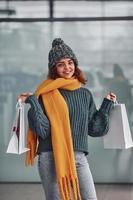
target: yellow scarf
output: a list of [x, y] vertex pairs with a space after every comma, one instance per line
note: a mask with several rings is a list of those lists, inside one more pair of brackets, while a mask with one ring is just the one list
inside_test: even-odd
[[[53, 150], [55, 162], [57, 178], [60, 192], [61, 196], [61, 200], [81, 200], [78, 180], [75, 163], [73, 147], [70, 124], [68, 107], [63, 97], [58, 90], [58, 88], [61, 88], [69, 90], [74, 90], [80, 88], [81, 84], [77, 79], [69, 79], [59, 78], [55, 80], [50, 79], [43, 81], [37, 89], [35, 93], [37, 97], [42, 96], [42, 100], [48, 117], [51, 125], [51, 134]], [[33, 160], [36, 155], [37, 140], [37, 136], [28, 128], [27, 137], [27, 147], [31, 149], [27, 152], [26, 161], [26, 165], [33, 165]]]

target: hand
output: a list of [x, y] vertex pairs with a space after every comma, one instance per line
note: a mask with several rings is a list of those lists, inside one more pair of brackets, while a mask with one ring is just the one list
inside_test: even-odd
[[17, 98], [17, 100], [21, 100], [22, 103], [26, 103], [25, 102], [28, 96], [32, 95], [34, 93], [24, 93], [20, 94]]
[[108, 99], [114, 102], [116, 102], [117, 97], [116, 96], [114, 93], [110, 92], [106, 97]]

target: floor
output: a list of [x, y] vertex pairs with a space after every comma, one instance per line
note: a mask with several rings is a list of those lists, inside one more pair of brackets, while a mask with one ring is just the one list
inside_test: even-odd
[[[43, 192], [42, 187], [40, 183], [27, 184], [19, 184], [21, 183], [15, 184], [6, 184], [8, 183], [2, 184], [1, 182], [0, 187], [0, 200], [45, 200], [45, 198]], [[99, 200], [133, 200], [133, 185], [131, 184], [96, 184], [96, 188], [98, 199]]]

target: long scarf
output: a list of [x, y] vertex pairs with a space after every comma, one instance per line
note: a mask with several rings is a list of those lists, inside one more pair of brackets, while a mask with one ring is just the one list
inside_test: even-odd
[[[69, 79], [59, 78], [55, 80], [51, 79], [43, 81], [37, 89], [35, 93], [38, 98], [41, 95], [44, 106], [51, 125], [51, 132], [52, 144], [55, 162], [56, 172], [61, 198], [61, 200], [82, 200], [80, 195], [78, 179], [76, 169], [74, 155], [73, 145], [72, 141], [70, 124], [69, 113], [67, 105], [63, 97], [57, 89], [61, 88], [69, 90], [74, 90], [80, 88], [81, 84], [77, 79]], [[33, 165], [33, 161], [36, 155], [37, 140], [37, 136], [28, 128], [27, 137], [27, 147], [31, 149], [27, 152], [26, 159], [26, 165]]]

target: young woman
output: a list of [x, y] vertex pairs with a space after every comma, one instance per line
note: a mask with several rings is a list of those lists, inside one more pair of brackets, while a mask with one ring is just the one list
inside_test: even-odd
[[108, 94], [104, 99], [99, 110], [97, 110], [91, 93], [89, 90], [80, 85], [87, 83], [82, 72], [78, 67], [78, 62], [74, 53], [70, 47], [64, 43], [63, 39], [57, 38], [52, 41], [52, 47], [49, 53], [49, 66], [48, 79], [44, 81], [39, 85], [34, 94], [28, 93], [24, 93], [19, 96], [23, 102], [29, 103], [31, 107], [28, 112], [28, 116], [29, 128], [27, 134], [27, 145], [31, 150], [27, 153], [26, 164], [33, 164], [33, 160], [36, 155], [36, 146], [38, 141], [37, 155], [38, 153], [38, 167], [40, 176], [47, 200], [91, 200], [97, 200], [96, 191], [86, 155], [88, 154], [88, 140], [87, 136], [98, 137], [105, 135], [107, 133], [109, 126], [109, 114], [113, 107], [114, 101], [116, 101], [116, 95], [112, 93]]

